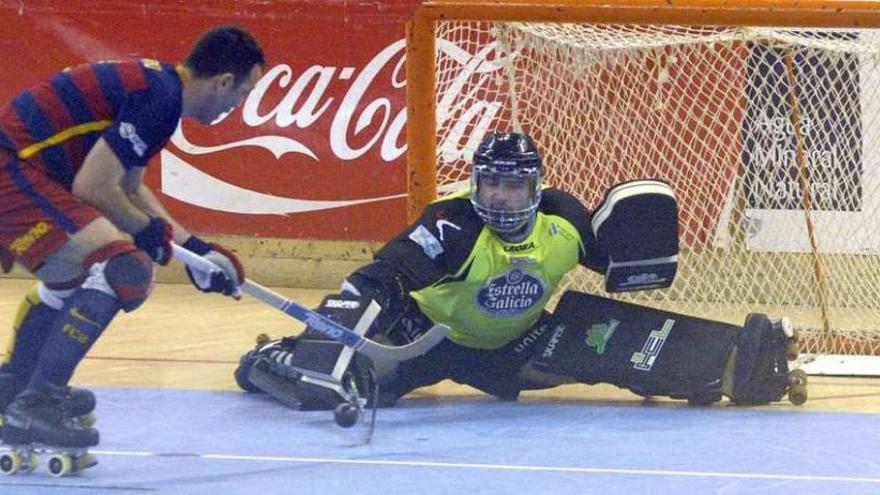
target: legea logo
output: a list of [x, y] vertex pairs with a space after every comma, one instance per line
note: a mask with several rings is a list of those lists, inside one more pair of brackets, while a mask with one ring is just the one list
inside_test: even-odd
[[[361, 68], [316, 64], [297, 74], [289, 64], [279, 64], [268, 70], [248, 96], [241, 109], [243, 123], [250, 128], [282, 133], [265, 134], [212, 146], [203, 146], [190, 142], [180, 125], [170, 140], [182, 154], [165, 150], [161, 153], [163, 193], [190, 204], [219, 211], [247, 214], [282, 214], [336, 208], [403, 197], [405, 193], [356, 200], [312, 201], [266, 194], [238, 186], [207, 174], [187, 162], [185, 155], [204, 155], [241, 147], [258, 147], [269, 151], [277, 159], [290, 154], [319, 165], [322, 160], [355, 161], [372, 151], [384, 162], [396, 161], [406, 152], [405, 137], [406, 108], [402, 104], [405, 85], [405, 40], [401, 39], [383, 49]], [[438, 52], [457, 72], [438, 99], [437, 111], [438, 127], [451, 129], [438, 147], [440, 161], [451, 162], [466, 158], [494, 121], [504, 102], [473, 99], [475, 87], [490, 83], [495, 74], [513, 55], [495, 51], [495, 42], [482, 46], [478, 52], [472, 53], [448, 41], [438, 40]], [[314, 136], [313, 126], [320, 122], [330, 131], [321, 144], [328, 143], [331, 156], [319, 156], [314, 148], [296, 138], [297, 132]], [[266, 95], [279, 89], [285, 93], [274, 105], [266, 101]], [[395, 93], [401, 95], [395, 101], [385, 96]], [[368, 94], [381, 96], [368, 101]], [[340, 84], [345, 87], [340, 98]]]
[[478, 292], [476, 299], [477, 305], [486, 313], [493, 316], [517, 316], [529, 310], [541, 300], [546, 292], [546, 285], [542, 280], [530, 272], [515, 268], [492, 280]]

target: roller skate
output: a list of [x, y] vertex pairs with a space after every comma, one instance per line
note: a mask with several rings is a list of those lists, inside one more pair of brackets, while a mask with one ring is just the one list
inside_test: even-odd
[[[96, 419], [93, 413], [96, 406], [96, 398], [93, 392], [82, 388], [66, 387], [61, 405], [66, 418], [73, 419], [77, 425], [87, 428], [94, 426]], [[2, 413], [20, 392], [25, 388], [26, 382], [19, 379], [13, 374], [0, 372], [0, 429], [3, 424]]]
[[[799, 332], [792, 325], [790, 321], [787, 317], [783, 318], [773, 323], [775, 329], [782, 332], [785, 337], [785, 345], [786, 361], [791, 362], [798, 360], [800, 350], [800, 339]], [[795, 369], [789, 372], [787, 377], [789, 382], [788, 393], [787, 391], [789, 401], [795, 405], [802, 405], [807, 401], [808, 395], [807, 391], [808, 375], [803, 370]]]
[[780, 400], [785, 394], [793, 405], [803, 405], [807, 399], [807, 374], [801, 370], [790, 370], [788, 362], [797, 359], [799, 352], [799, 336], [786, 317], [773, 322], [765, 314], [753, 313], [747, 316], [743, 329], [737, 341], [736, 361], [734, 366], [733, 393], [731, 398], [736, 404], [751, 405], [765, 404]]
[[62, 404], [68, 396], [67, 388], [44, 384], [35, 389], [22, 391], [5, 410], [5, 423], [2, 430], [3, 445], [0, 452], [0, 473], [8, 475], [32, 472], [38, 465], [41, 457], [45, 457], [49, 473], [56, 478], [79, 472], [97, 464], [96, 458], [87, 449], [98, 444], [99, 436], [97, 429], [77, 426], [74, 421], [66, 417]]
[[[238, 386], [243, 390], [247, 392], [262, 393], [263, 389], [251, 380], [250, 376], [255, 365], [262, 358], [267, 357], [275, 351], [280, 350], [281, 340], [272, 340], [268, 334], [264, 333], [260, 333], [256, 338], [256, 347], [242, 355], [238, 365], [234, 372], [234, 378]], [[295, 342], [295, 339], [289, 338], [290, 341]]]

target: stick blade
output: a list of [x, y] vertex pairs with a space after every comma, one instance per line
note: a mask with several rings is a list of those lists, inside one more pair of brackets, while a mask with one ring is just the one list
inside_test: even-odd
[[377, 343], [370, 340], [365, 340], [364, 346], [358, 351], [375, 361], [388, 362], [388, 361], [397, 362], [409, 360], [422, 355], [429, 351], [440, 342], [447, 337], [450, 330], [448, 326], [440, 324], [436, 324], [423, 335], [414, 341], [404, 346], [389, 346]]

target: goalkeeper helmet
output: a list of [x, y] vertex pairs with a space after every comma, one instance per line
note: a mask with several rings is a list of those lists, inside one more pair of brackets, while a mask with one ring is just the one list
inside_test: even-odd
[[494, 133], [489, 135], [482, 141], [474, 155], [471, 172], [471, 201], [477, 214], [488, 227], [499, 234], [508, 234], [515, 233], [529, 223], [536, 213], [540, 201], [543, 172], [543, 163], [533, 140], [528, 135], [517, 133]]

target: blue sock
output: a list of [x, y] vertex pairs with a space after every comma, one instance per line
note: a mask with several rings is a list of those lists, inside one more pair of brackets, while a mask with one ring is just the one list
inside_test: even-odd
[[50, 326], [48, 336], [37, 361], [28, 388], [32, 388], [46, 382], [66, 387], [76, 367], [121, 308], [116, 298], [97, 290], [80, 288], [66, 300], [64, 310], [58, 314]]
[[50, 326], [55, 318], [60, 314], [59, 310], [54, 309], [42, 301], [36, 286], [30, 290], [19, 306], [14, 320], [12, 340], [6, 352], [7, 361], [0, 369], [3, 373], [11, 373], [25, 384], [29, 381], [30, 377], [49, 332]]

